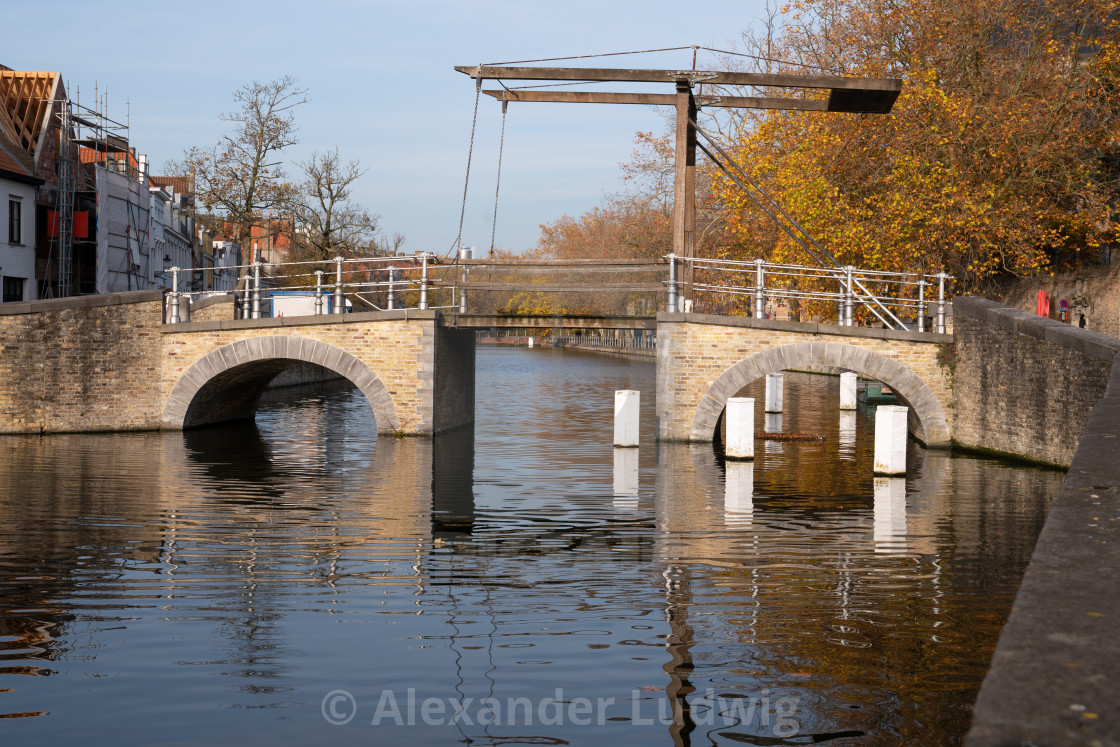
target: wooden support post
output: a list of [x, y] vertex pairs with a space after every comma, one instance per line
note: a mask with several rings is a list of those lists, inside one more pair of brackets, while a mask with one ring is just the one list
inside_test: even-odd
[[689, 82], [685, 80], [678, 80], [676, 86], [676, 123], [673, 228], [673, 253], [683, 258], [680, 276], [679, 296], [690, 301], [693, 297], [693, 264], [691, 260], [695, 255], [695, 174], [697, 134], [693, 123], [697, 115], [696, 105]]
[[640, 391], [634, 390], [616, 390], [615, 397], [614, 446], [619, 447], [639, 447], [639, 415]]
[[728, 398], [724, 415], [726, 426], [725, 458], [731, 460], [745, 460], [754, 458], [754, 398], [745, 398], [733, 397]]

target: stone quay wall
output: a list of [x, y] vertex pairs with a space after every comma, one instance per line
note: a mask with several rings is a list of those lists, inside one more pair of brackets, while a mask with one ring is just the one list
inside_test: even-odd
[[955, 303], [956, 337], [954, 387], [958, 408], [953, 441], [962, 447], [1014, 456], [1063, 468], [1070, 465], [1091, 412], [1106, 390], [1120, 340], [976, 297], [958, 297]]
[[[1114, 683], [1120, 670], [1120, 639], [1116, 634], [1120, 604], [1120, 488], [1120, 360], [1115, 357], [1120, 341], [980, 299], [957, 299], [957, 324], [970, 335], [958, 338], [961, 359], [957, 366], [959, 386], [966, 388], [975, 414], [962, 410], [960, 435], [981, 439], [986, 433], [997, 449], [1028, 451], [1033, 457], [1060, 463], [1074, 449], [1066, 478], [1052, 504], [973, 710], [973, 723], [964, 743], [970, 747], [1037, 744], [1089, 745], [1120, 744], [1120, 720]], [[985, 381], [962, 381], [962, 370]]]
[[729, 397], [768, 372], [788, 369], [822, 371], [845, 368], [887, 383], [912, 409], [911, 430], [930, 446], [948, 447], [953, 427], [953, 394], [951, 372], [946, 362], [954, 338], [950, 335], [706, 315], [662, 313], [658, 315], [657, 362], [657, 407], [660, 439], [674, 441], [712, 441], [714, 427]]
[[125, 293], [19, 303], [0, 304], [0, 433], [84, 432], [155, 429], [159, 427], [160, 328], [163, 292], [138, 291]]

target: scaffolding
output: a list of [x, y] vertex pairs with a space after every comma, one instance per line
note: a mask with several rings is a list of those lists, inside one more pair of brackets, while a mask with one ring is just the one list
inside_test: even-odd
[[[55, 196], [56, 212], [47, 260], [47, 297], [66, 297], [74, 294], [73, 271], [74, 236], [73, 231], [76, 196], [79, 192], [75, 170], [75, 162], [93, 163], [135, 180], [141, 179], [139, 162], [132, 158], [129, 143], [129, 126], [107, 116], [107, 90], [100, 96], [95, 95], [97, 109], [91, 109], [68, 97], [57, 100], [58, 108], [58, 186]], [[57, 257], [57, 266], [53, 276], [50, 271], [53, 257]], [[89, 157], [83, 157], [79, 148], [85, 148]]]
[[58, 160], [58, 187], [56, 193], [56, 210], [57, 228], [52, 243], [56, 241], [58, 248], [57, 297], [67, 297], [72, 295], [73, 231], [75, 189], [73, 152], [74, 150], [70, 135], [72, 128], [72, 113], [70, 100], [62, 100], [60, 110], [60, 130]]

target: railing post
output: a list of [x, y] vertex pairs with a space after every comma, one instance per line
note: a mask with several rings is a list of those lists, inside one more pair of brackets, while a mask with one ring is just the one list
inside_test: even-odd
[[251, 319], [261, 319], [260, 278], [261, 264], [259, 260], [253, 263], [253, 284], [251, 300]]
[[344, 298], [342, 287], [342, 266], [343, 258], [337, 255], [334, 259], [336, 266], [336, 276], [333, 294], [333, 305], [332, 314], [341, 314], [345, 312]]
[[422, 271], [420, 293], [419, 309], [424, 310], [428, 310], [428, 253], [421, 251]]
[[676, 261], [678, 257], [675, 253], [671, 253], [666, 256], [669, 262], [669, 278], [667, 288], [667, 302], [666, 311], [669, 313], [676, 313], [678, 309], [677, 268]]
[[922, 277], [919, 280], [918, 284], [919, 288], [919, 298], [917, 322], [919, 332], [925, 332], [926, 318], [925, 287], [927, 283]]
[[949, 275], [941, 271], [937, 276], [938, 280], [938, 298], [937, 313], [936, 332], [940, 334], [944, 334], [946, 330], [946, 313], [945, 290], [945, 281]]
[[[459, 313], [463, 314], [467, 314], [467, 293], [465, 289], [460, 289], [459, 298]], [[459, 260], [468, 260], [472, 258], [471, 254], [472, 248], [459, 247]], [[461, 273], [461, 282], [465, 284], [467, 280], [469, 269], [464, 267]]]
[[322, 278], [324, 273], [322, 269], [318, 270], [315, 270], [316, 279], [315, 302], [314, 310], [315, 315], [323, 315], [323, 309]]
[[765, 277], [764, 260], [760, 258], [755, 260], [756, 270], [755, 314], [755, 318], [760, 319], [765, 316]]
[[249, 311], [251, 295], [251, 277], [246, 267], [244, 275], [239, 275], [239, 283], [243, 278], [244, 282], [241, 305], [240, 318], [244, 319], [249, 317]]
[[396, 269], [395, 265], [389, 265], [388, 270], [388, 281], [387, 304], [387, 309], [391, 310], [395, 308], [395, 283]]
[[178, 279], [179, 267], [171, 267], [172, 279], [172, 291], [169, 297], [168, 324], [176, 324], [180, 323], [180, 301], [178, 289]]
[[845, 292], [844, 315], [844, 326], [854, 326], [854, 295], [853, 280], [854, 266], [848, 264], [845, 268]]

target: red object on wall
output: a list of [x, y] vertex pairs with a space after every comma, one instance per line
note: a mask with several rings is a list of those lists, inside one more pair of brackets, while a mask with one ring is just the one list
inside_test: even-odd
[[[75, 211], [73, 216], [72, 231], [72, 239], [86, 239], [89, 235], [89, 211]], [[57, 211], [51, 210], [48, 213], [48, 237], [53, 238], [58, 237], [58, 218]]]
[[1050, 317], [1050, 297], [1047, 291], [1043, 290], [1040, 290], [1037, 295], [1036, 302], [1036, 314], [1045, 317]]

